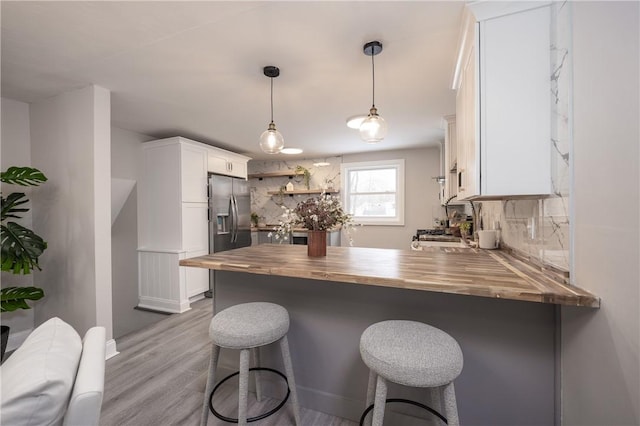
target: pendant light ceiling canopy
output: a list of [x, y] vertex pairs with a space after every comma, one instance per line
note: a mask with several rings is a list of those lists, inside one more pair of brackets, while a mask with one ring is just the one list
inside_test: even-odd
[[260, 147], [265, 153], [272, 154], [276, 154], [281, 152], [284, 146], [284, 139], [281, 133], [276, 128], [273, 118], [273, 79], [280, 75], [280, 71], [278, 67], [274, 66], [264, 66], [263, 71], [264, 75], [270, 78], [271, 94], [270, 98], [271, 112], [271, 120], [266, 131], [260, 136]]
[[375, 105], [375, 71], [374, 56], [378, 54], [382, 51], [382, 43], [378, 41], [372, 41], [365, 44], [363, 47], [364, 55], [371, 56], [372, 66], [372, 107], [371, 107], [368, 115], [361, 124], [359, 128], [361, 138], [368, 143], [377, 143], [384, 139], [387, 133], [387, 125], [384, 119], [378, 115], [377, 109]]

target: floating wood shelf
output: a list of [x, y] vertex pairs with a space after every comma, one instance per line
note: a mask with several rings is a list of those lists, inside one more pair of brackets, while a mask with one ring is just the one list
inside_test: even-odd
[[287, 177], [292, 178], [295, 176], [304, 175], [304, 171], [286, 170], [285, 171], [271, 172], [267, 173], [249, 174], [248, 177], [249, 179], [256, 178], [262, 180], [263, 178], [280, 177]]
[[301, 190], [285, 191], [279, 192], [281, 191], [269, 191], [268, 194], [271, 195], [288, 195], [292, 196], [295, 195], [316, 194], [320, 194], [323, 192], [330, 194], [331, 193], [338, 193], [340, 190], [330, 189], [325, 190], [319, 189], [311, 189], [309, 190]]

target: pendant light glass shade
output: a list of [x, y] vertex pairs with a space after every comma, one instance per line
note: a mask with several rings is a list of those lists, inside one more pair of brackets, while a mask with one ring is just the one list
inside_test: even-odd
[[284, 146], [284, 139], [281, 133], [276, 129], [275, 124], [271, 121], [267, 130], [262, 133], [260, 137], [260, 147], [263, 152], [270, 154], [276, 154], [281, 152]]
[[278, 77], [280, 72], [279, 68], [274, 66], [264, 66], [263, 71], [264, 75], [270, 78], [270, 82], [271, 90], [270, 94], [271, 106], [271, 121], [266, 131], [261, 134], [259, 143], [262, 151], [268, 154], [277, 154], [281, 152], [284, 146], [284, 139], [281, 133], [276, 128], [273, 119], [273, 78]]
[[375, 71], [374, 56], [378, 54], [382, 51], [382, 44], [378, 41], [372, 41], [365, 44], [363, 48], [365, 55], [371, 56], [372, 64], [372, 106], [368, 116], [364, 119], [359, 128], [360, 135], [362, 140], [368, 143], [377, 143], [384, 139], [387, 133], [387, 125], [384, 119], [378, 115], [375, 105]]
[[377, 143], [384, 139], [387, 133], [388, 128], [385, 120], [377, 114], [377, 108], [372, 107], [368, 116], [362, 123], [359, 129], [362, 140], [368, 143]]

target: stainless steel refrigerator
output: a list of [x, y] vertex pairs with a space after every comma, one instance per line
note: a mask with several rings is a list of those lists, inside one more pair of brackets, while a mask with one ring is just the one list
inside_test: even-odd
[[[215, 253], [251, 245], [250, 215], [251, 211], [250, 202], [250, 191], [249, 182], [243, 179], [219, 175], [210, 175], [208, 184], [209, 198], [209, 253]], [[210, 274], [210, 291], [204, 294], [211, 298], [211, 290], [214, 277], [213, 270]]]

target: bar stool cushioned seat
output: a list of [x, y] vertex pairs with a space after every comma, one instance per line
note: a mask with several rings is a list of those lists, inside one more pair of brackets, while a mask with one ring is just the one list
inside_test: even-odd
[[[211, 409], [216, 417], [228, 422], [235, 422], [242, 426], [250, 422], [264, 418], [272, 414], [285, 404], [289, 394], [277, 407], [265, 414], [248, 419], [247, 415], [248, 393], [248, 376], [250, 370], [269, 370], [286, 378], [291, 398], [291, 403], [296, 425], [300, 425], [300, 415], [295, 382], [287, 337], [290, 323], [288, 311], [283, 307], [276, 304], [264, 302], [252, 302], [232, 306], [218, 313], [212, 318], [209, 328], [209, 334], [212, 341], [212, 349], [201, 419], [201, 425], [206, 425], [208, 421], [211, 397], [214, 390], [215, 374], [221, 348], [240, 350], [240, 363], [239, 372], [221, 380], [220, 384], [235, 375], [239, 374], [238, 419], [233, 419], [222, 416], [211, 405]], [[260, 365], [259, 347], [267, 345], [278, 341], [283, 359], [286, 376], [276, 370], [265, 368], [249, 368], [250, 351], [253, 355], [255, 364]], [[256, 371], [256, 400], [261, 401], [261, 393], [259, 381], [259, 375]]]
[[370, 370], [369, 388], [367, 398], [367, 407], [373, 402], [375, 393], [375, 404], [373, 418], [373, 425], [381, 425], [384, 413], [384, 402], [386, 398], [386, 380], [406, 386], [436, 388], [443, 393], [446, 416], [450, 425], [458, 423], [457, 409], [453, 389], [453, 380], [459, 376], [463, 367], [463, 354], [456, 340], [443, 331], [423, 323], [403, 320], [390, 320], [373, 324], [365, 330], [361, 337], [360, 344], [361, 357]]
[[285, 336], [289, 328], [289, 316], [287, 310], [281, 306], [272, 303], [260, 302], [254, 302], [232, 306], [218, 313], [210, 322], [209, 333], [213, 343], [224, 348], [236, 349], [251, 348], [267, 345], [276, 341]]

